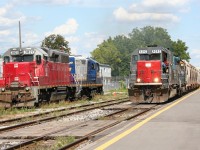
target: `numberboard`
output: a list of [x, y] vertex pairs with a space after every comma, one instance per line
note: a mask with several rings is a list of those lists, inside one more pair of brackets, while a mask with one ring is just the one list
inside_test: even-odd
[[[138, 50], [139, 54], [147, 54], [149, 52], [146, 50], [139, 50], [139, 52]], [[150, 52], [155, 54], [156, 52], [156, 54], [161, 53], [161, 50], [150, 50], [152, 51]]]

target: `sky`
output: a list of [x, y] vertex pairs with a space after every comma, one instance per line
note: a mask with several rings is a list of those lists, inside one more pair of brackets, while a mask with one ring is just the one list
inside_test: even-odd
[[121, 0], [0, 0], [0, 54], [2, 54], [9, 48], [19, 46], [19, 33], [18, 25], [20, 20], [21, 26], [22, 46], [40, 46], [42, 41], [46, 37], [52, 34], [60, 34], [69, 42], [69, 46], [71, 49], [72, 54], [82, 55], [89, 57], [91, 52], [100, 44], [109, 37], [114, 37], [118, 35], [123, 35], [127, 36], [134, 28], [142, 28], [146, 26], [161, 27], [166, 29], [173, 41], [180, 39], [186, 43], [191, 58], [190, 63], [195, 66], [200, 67], [200, 1], [198, 0]]

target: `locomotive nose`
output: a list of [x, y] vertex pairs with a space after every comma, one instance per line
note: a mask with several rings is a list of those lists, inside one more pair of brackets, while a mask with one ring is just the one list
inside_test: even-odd
[[137, 64], [137, 71], [138, 69], [137, 74], [137, 83], [159, 83], [161, 80], [161, 62], [157, 60], [153, 60], [151, 61], [138, 61]]

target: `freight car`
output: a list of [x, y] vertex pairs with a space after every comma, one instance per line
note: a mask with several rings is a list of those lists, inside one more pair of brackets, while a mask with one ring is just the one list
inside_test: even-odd
[[199, 70], [197, 69], [186, 61], [182, 61], [179, 57], [175, 57], [169, 49], [162, 47], [155, 46], [151, 47], [152, 46], [148, 47], [137, 49], [133, 52], [131, 56], [130, 71], [130, 82], [128, 90], [129, 97], [132, 102], [137, 103], [159, 103], [167, 101], [168, 99], [177, 95], [181, 96], [183, 92], [186, 92], [193, 89], [197, 88], [199, 85]]
[[[3, 77], [0, 81], [0, 107], [7, 107], [30, 106], [37, 105], [43, 102], [47, 102], [56, 101], [62, 99], [75, 98], [77, 91], [78, 87], [83, 86], [78, 84], [73, 78], [72, 74], [70, 72], [69, 59], [69, 55], [63, 52], [51, 49], [45, 48], [41, 48], [28, 47], [24, 48], [12, 48], [5, 52], [3, 59], [4, 59], [3, 66]], [[97, 86], [102, 90], [102, 83]], [[88, 87], [89, 85], [83, 85]]]

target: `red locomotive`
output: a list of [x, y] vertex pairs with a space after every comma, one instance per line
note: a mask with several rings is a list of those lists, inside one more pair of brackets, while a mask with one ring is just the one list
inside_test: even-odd
[[3, 73], [3, 77], [4, 81], [1, 89], [0, 98], [1, 105], [5, 107], [9, 107], [15, 104], [24, 106], [34, 105], [35, 102], [39, 102], [42, 100], [50, 101], [51, 100], [55, 100], [59, 98], [64, 95], [63, 91], [67, 92], [67, 87], [70, 83], [70, 76], [68, 60], [69, 62], [69, 56], [65, 53], [54, 50], [35, 48], [10, 48], [4, 55]]
[[131, 67], [130, 82], [128, 90], [130, 100], [135, 103], [151, 103], [153, 102], [158, 103], [167, 101], [168, 99], [177, 95], [181, 96], [183, 92], [185, 92], [191, 89], [197, 88], [199, 85], [199, 81], [198, 77], [200, 76], [199, 70], [185, 62], [186, 61], [182, 61], [177, 57], [175, 57], [171, 51], [165, 48], [161, 47], [153, 46], [155, 47], [148, 47], [135, 50], [132, 54], [131, 63]]
[[[80, 91], [78, 92], [81, 93], [80, 87], [85, 87], [82, 89], [86, 89], [86, 85], [89, 94], [86, 96], [91, 97], [92, 90], [98, 89], [98, 93], [102, 92], [102, 84], [95, 84], [95, 82], [91, 84], [77, 85], [70, 72], [69, 59], [69, 54], [59, 51], [46, 48], [40, 48], [28, 47], [26, 48], [12, 48], [7, 51], [4, 55], [3, 70], [3, 77], [0, 81], [0, 107], [23, 106], [32, 106], [41, 102], [44, 102], [57, 101], [55, 100], [74, 98], [78, 95], [76, 91]], [[96, 75], [95, 80], [96, 82]]]

